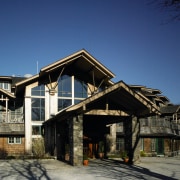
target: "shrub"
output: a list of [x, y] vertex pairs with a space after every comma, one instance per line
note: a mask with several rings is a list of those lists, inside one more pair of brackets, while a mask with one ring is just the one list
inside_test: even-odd
[[37, 158], [41, 158], [44, 157], [45, 153], [44, 140], [43, 138], [39, 138], [37, 139], [33, 139], [32, 148], [33, 155]]
[[145, 157], [146, 155], [144, 151], [140, 151], [140, 155], [141, 157]]

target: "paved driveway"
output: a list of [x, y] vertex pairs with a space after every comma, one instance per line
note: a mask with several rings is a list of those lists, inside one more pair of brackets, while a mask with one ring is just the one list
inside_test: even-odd
[[91, 160], [88, 166], [74, 167], [59, 161], [55, 160], [0, 160], [0, 180], [23, 180], [27, 179], [32, 180], [97, 180], [122, 180], [141, 180], [139, 179], [147, 180], [171, 180], [180, 179], [180, 170], [179, 172], [180, 165], [180, 159], [168, 158], [142, 158], [141, 163], [133, 166], [125, 164], [123, 162], [111, 160]]

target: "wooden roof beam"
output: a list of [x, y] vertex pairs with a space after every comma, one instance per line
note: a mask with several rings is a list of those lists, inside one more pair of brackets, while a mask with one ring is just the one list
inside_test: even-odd
[[94, 109], [95, 110], [91, 110], [85, 113], [87, 115], [102, 115], [117, 116], [130, 116], [130, 115], [123, 111], [119, 110], [108, 110]]

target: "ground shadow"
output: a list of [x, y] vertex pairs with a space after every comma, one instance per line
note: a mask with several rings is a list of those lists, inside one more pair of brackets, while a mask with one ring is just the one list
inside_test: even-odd
[[153, 172], [146, 168], [143, 168], [139, 166], [135, 165], [127, 164], [121, 161], [109, 159], [106, 159], [102, 160], [94, 160], [90, 161], [90, 171], [92, 171], [91, 173], [97, 174], [97, 176], [101, 175], [101, 177], [104, 176], [105, 178], [118, 179], [127, 179], [125, 178], [134, 179], [142, 179], [147, 180], [151, 179], [170, 180], [178, 180], [175, 178], [171, 177], [161, 174]]
[[7, 160], [9, 167], [10, 165], [11, 170], [6, 173], [3, 175], [1, 175], [1, 179], [5, 179], [9, 177], [13, 177], [17, 176], [19, 180], [20, 178], [25, 179], [23, 178], [30, 180], [36, 180], [43, 179], [50, 180], [50, 178], [47, 173], [47, 171], [41, 164], [39, 160], [35, 160], [31, 161], [27, 160], [9, 160], [8, 162]]

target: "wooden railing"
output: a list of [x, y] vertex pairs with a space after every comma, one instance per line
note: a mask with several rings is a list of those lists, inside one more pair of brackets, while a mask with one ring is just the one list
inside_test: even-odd
[[8, 111], [10, 112], [5, 113], [7, 112], [0, 112], [0, 123], [24, 123], [24, 118], [22, 113], [18, 113], [14, 111]]
[[174, 121], [170, 120], [166, 118], [150, 118], [148, 119], [141, 119], [141, 131], [140, 129], [141, 134], [146, 135], [156, 135], [154, 134], [159, 135], [157, 134], [162, 135], [180, 135], [180, 124], [178, 124]]

